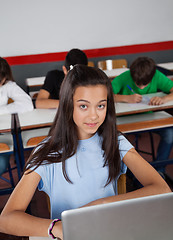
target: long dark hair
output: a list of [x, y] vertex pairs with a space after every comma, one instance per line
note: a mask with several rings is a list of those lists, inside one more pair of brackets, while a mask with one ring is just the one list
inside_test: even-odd
[[10, 81], [8, 80], [14, 81], [14, 80], [11, 69], [8, 63], [4, 58], [0, 57], [0, 83], [2, 82], [5, 77], [5, 81], [4, 84], [8, 81]]
[[26, 169], [33, 167], [37, 168], [40, 164], [47, 164], [59, 162], [62, 162], [62, 168], [65, 179], [69, 182], [71, 182], [66, 172], [65, 165], [65, 160], [72, 156], [76, 153], [78, 144], [78, 140], [77, 129], [75, 124], [73, 120], [73, 98], [76, 88], [80, 86], [97, 85], [102, 85], [106, 86], [107, 90], [107, 110], [106, 117], [102, 125], [98, 128], [98, 133], [102, 138], [102, 148], [104, 152], [104, 160], [105, 158], [104, 167], [109, 166], [109, 174], [106, 185], [110, 183], [114, 179], [117, 177], [120, 171], [120, 159], [118, 139], [118, 133], [116, 125], [116, 119], [114, 102], [112, 89], [110, 81], [106, 75], [103, 71], [97, 68], [90, 67], [83, 65], [75, 65], [73, 69], [69, 71], [62, 84], [60, 92], [60, 98], [59, 107], [52, 126], [48, 137], [46, 141], [42, 142], [33, 153], [29, 159], [28, 164]]

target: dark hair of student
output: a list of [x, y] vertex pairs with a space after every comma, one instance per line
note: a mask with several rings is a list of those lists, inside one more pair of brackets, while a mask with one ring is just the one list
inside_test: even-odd
[[136, 84], [136, 85], [140, 86], [142, 85], [146, 85], [151, 82], [152, 79], [156, 71], [156, 66], [154, 61], [153, 60], [153, 59], [146, 57], [139, 57], [131, 64], [130, 68], [130, 72], [133, 79]]
[[11, 69], [8, 63], [4, 58], [0, 57], [0, 84], [4, 79], [5, 77], [5, 82], [2, 84], [4, 84], [8, 81], [10, 81], [8, 80], [14, 81], [14, 80]]
[[67, 53], [65, 60], [65, 64], [64, 64], [68, 72], [69, 69], [70, 71], [70, 65], [75, 66], [73, 65], [79, 64], [88, 65], [88, 61], [87, 57], [85, 53], [79, 49], [74, 49], [76, 48], [72, 49]]
[[91, 86], [102, 85], [106, 86], [107, 90], [107, 112], [105, 120], [98, 130], [98, 134], [103, 138], [102, 147], [104, 154], [104, 160], [105, 158], [104, 167], [109, 166], [109, 174], [106, 185], [110, 183], [114, 178], [115, 180], [120, 171], [120, 157], [118, 139], [118, 133], [116, 125], [116, 120], [115, 109], [111, 84], [108, 78], [105, 73], [101, 70], [97, 68], [90, 67], [83, 65], [76, 65], [73, 69], [69, 71], [62, 84], [60, 92], [60, 100], [59, 107], [52, 126], [48, 137], [46, 142], [41, 143], [37, 151], [33, 152], [28, 162], [26, 170], [31, 167], [35, 167], [35, 169], [42, 164], [47, 164], [59, 162], [62, 162], [62, 168], [65, 179], [70, 183], [70, 176], [67, 176], [65, 165], [65, 160], [69, 158], [75, 154], [77, 150], [78, 142], [77, 129], [75, 124], [73, 120], [73, 98], [76, 88], [80, 86]]

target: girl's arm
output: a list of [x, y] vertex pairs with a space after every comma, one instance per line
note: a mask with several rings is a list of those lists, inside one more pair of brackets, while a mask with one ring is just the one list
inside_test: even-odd
[[30, 96], [21, 88], [14, 82], [10, 82], [12, 81], [8, 82], [7, 82], [4, 87], [6, 88], [6, 94], [9, 95], [7, 96], [13, 100], [13, 102], [11, 103], [6, 105], [0, 106], [0, 112], [1, 114], [12, 113], [20, 113], [30, 111], [34, 110], [33, 109], [33, 104]]
[[135, 149], [134, 150], [133, 148], [128, 151], [126, 155], [124, 156], [123, 161], [126, 165], [131, 171], [138, 180], [143, 186], [143, 187], [137, 190], [123, 194], [109, 197], [96, 200], [84, 206], [89, 206], [106, 203], [123, 200], [134, 198], [145, 197], [143, 196], [153, 195], [171, 192], [171, 191], [168, 185], [152, 166], [146, 161], [137, 153]]
[[[11, 195], [6, 205], [1, 214], [0, 219], [0, 232], [2, 232], [14, 235], [21, 236], [43, 236], [48, 237], [48, 228], [52, 220], [50, 219], [45, 219], [29, 215], [25, 211], [29, 204], [34, 194], [40, 180], [40, 177], [37, 173], [33, 172], [28, 174], [24, 174], [22, 178]], [[61, 222], [56, 222], [56, 228], [57, 232], [60, 238], [62, 238], [62, 229]]]

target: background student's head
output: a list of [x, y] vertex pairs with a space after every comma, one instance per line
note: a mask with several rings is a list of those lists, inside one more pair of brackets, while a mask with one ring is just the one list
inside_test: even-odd
[[66, 75], [69, 70], [70, 70], [70, 66], [74, 66], [76, 64], [81, 64], [86, 65], [88, 64], [88, 60], [86, 54], [82, 51], [79, 49], [71, 49], [67, 54], [65, 59], [65, 63], [63, 67], [64, 74]]
[[11, 68], [10, 67], [8, 63], [5, 59], [0, 57], [0, 86], [4, 84], [8, 81], [10, 81], [8, 80], [14, 81], [12, 74]]
[[139, 57], [131, 64], [130, 68], [130, 72], [134, 82], [139, 88], [143, 88], [148, 85], [151, 81], [156, 71], [156, 67], [155, 63], [152, 58], [146, 57]]

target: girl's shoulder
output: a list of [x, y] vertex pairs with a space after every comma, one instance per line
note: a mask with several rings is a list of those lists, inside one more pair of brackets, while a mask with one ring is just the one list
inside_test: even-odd
[[16, 82], [10, 80], [8, 81], [3, 85], [7, 88], [11, 88], [17, 86]]
[[118, 138], [119, 150], [122, 151], [128, 151], [132, 148], [135, 148], [133, 146], [126, 138], [123, 134], [119, 134]]

